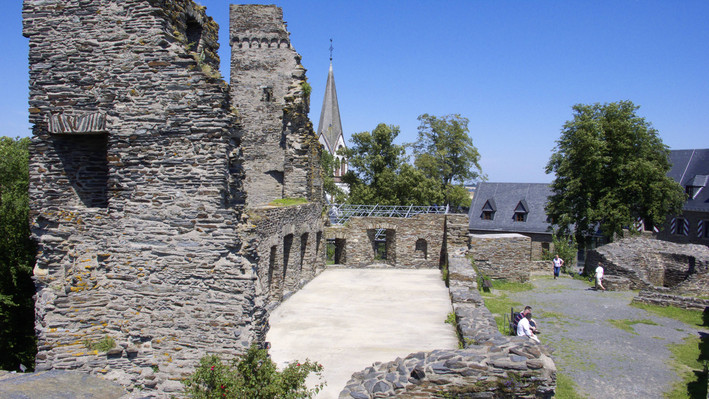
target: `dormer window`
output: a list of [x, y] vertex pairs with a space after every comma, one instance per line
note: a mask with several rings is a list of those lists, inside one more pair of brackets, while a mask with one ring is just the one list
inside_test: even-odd
[[699, 193], [706, 185], [709, 179], [709, 175], [696, 175], [687, 185], [685, 188], [686, 193], [690, 199], [695, 199]]
[[513, 217], [515, 222], [526, 222], [526, 220], [528, 212], [528, 206], [525, 200], [521, 200], [517, 205], [514, 211], [514, 215]]
[[481, 219], [486, 220], [494, 220], [494, 215], [496, 211], [496, 208], [495, 203], [493, 199], [488, 199], [485, 203], [482, 209]]

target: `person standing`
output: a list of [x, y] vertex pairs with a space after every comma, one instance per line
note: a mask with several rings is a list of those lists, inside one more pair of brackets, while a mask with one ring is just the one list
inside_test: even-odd
[[554, 275], [554, 279], [558, 279], [556, 278], [559, 277], [560, 270], [561, 268], [564, 264], [564, 260], [560, 258], [558, 253], [552, 261], [553, 263]]
[[601, 262], [599, 262], [597, 267], [595, 270], [595, 280], [596, 286], [595, 285], [596, 290], [598, 290], [599, 286], [601, 290], [605, 291], [605, 289], [602, 284], [602, 280], [604, 275], [604, 270], [602, 266]]

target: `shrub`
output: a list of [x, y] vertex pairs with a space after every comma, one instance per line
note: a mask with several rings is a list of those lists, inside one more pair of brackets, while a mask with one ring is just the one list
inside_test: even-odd
[[312, 371], [321, 379], [322, 365], [307, 360], [303, 363], [292, 362], [282, 371], [278, 371], [275, 364], [268, 355], [267, 350], [259, 349], [256, 345], [252, 345], [250, 349], [243, 355], [235, 359], [230, 363], [223, 362], [218, 355], [206, 355], [200, 360], [200, 364], [194, 373], [184, 382], [188, 395], [193, 398], [200, 399], [225, 398], [240, 399], [311, 398], [322, 389], [325, 383], [319, 383], [313, 388], [308, 388], [305, 384], [305, 380]]

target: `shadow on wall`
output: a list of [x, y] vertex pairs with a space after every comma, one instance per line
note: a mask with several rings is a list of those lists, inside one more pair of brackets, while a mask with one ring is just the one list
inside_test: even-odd
[[66, 176], [74, 191], [85, 206], [89, 208], [106, 208], [108, 204], [107, 188], [108, 184], [107, 138], [104, 133], [99, 135], [76, 135], [52, 136], [53, 147], [63, 166]]

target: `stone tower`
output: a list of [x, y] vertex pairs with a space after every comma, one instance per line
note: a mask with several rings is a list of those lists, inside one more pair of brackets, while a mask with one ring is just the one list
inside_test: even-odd
[[[30, 119], [33, 124], [30, 169], [30, 200], [33, 238], [39, 246], [34, 276], [37, 288], [36, 327], [38, 342], [37, 369], [77, 369], [101, 374], [128, 387], [170, 392], [182, 389], [178, 381], [206, 352], [233, 355], [264, 337], [268, 326], [268, 308], [313, 276], [316, 266], [323, 264], [319, 147], [307, 117], [307, 103], [300, 84], [305, 78], [296, 53], [287, 46], [276, 62], [273, 53], [244, 54], [234, 64], [282, 65], [282, 71], [269, 83], [254, 83], [256, 94], [244, 84], [231, 90], [218, 74], [218, 26], [193, 0], [23, 0], [23, 34], [30, 39]], [[232, 29], [232, 37], [268, 38], [289, 46], [279, 8], [254, 8], [232, 20], [253, 22]], [[283, 196], [305, 197], [313, 202], [297, 207], [245, 210], [243, 203], [260, 204]], [[274, 176], [281, 186], [260, 187], [247, 179], [257, 166]], [[114, 339], [116, 346], [105, 353], [93, 349], [91, 344], [106, 338]], [[253, 76], [235, 72], [233, 82], [250, 82]]]
[[307, 117], [309, 110], [309, 88], [305, 75], [305, 69], [300, 62], [301, 57], [291, 46], [289, 34], [283, 21], [282, 10], [275, 6], [245, 5], [230, 5], [230, 40], [232, 47], [231, 91], [233, 104], [241, 118], [240, 129], [244, 158], [243, 168], [245, 172], [244, 186], [248, 205], [263, 205], [275, 199], [300, 197], [319, 202], [322, 192], [310, 181], [320, 179], [319, 174], [312, 174], [320, 158], [313, 141], [315, 137]]

